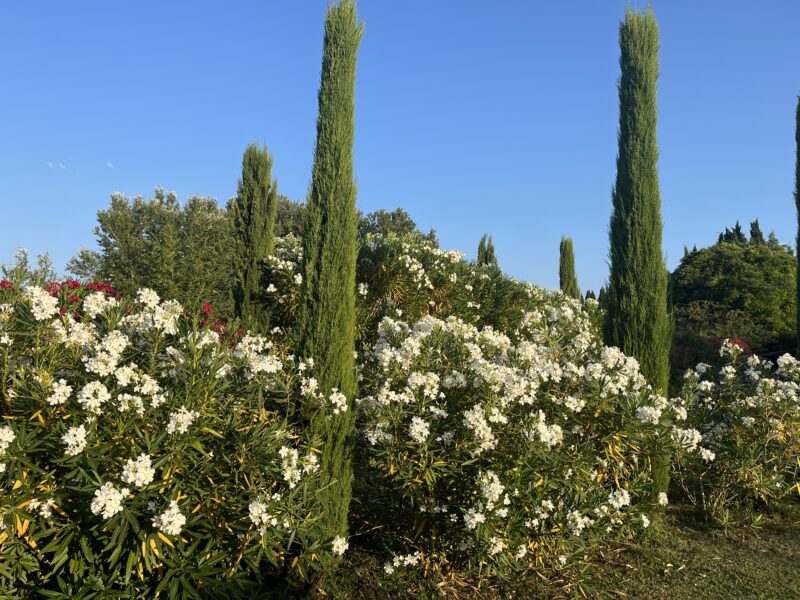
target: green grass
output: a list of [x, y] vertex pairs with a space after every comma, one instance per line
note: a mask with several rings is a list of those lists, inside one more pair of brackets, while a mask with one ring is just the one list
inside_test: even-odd
[[383, 575], [380, 559], [353, 544], [346, 561], [335, 577], [324, 584], [320, 590], [326, 597], [347, 600], [363, 600], [403, 598], [467, 598], [494, 600], [517, 598], [619, 598], [684, 600], [775, 599], [800, 598], [800, 505], [794, 504], [774, 509], [764, 517], [763, 527], [756, 529], [731, 528], [727, 531], [711, 528], [697, 521], [692, 510], [684, 506], [672, 506], [655, 528], [640, 540], [619, 544], [616, 548], [604, 552], [586, 565], [580, 590], [574, 576], [546, 585], [533, 572], [504, 583], [488, 580], [476, 581], [453, 576], [447, 580], [417, 577], [387, 580]]

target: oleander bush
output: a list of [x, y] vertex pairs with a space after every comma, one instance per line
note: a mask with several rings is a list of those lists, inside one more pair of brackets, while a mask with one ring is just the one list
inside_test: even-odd
[[315, 441], [306, 438], [295, 404], [304, 365], [297, 365], [280, 340], [214, 329], [204, 314], [188, 315], [176, 301], [161, 301], [153, 291], [142, 288], [134, 299], [117, 298], [108, 286], [83, 286], [75, 282], [45, 288], [4, 281], [0, 289], [0, 384], [3, 392], [0, 431], [0, 588], [23, 598], [36, 592], [50, 598], [251, 597], [264, 578], [288, 572], [302, 580], [331, 552], [343, 553], [346, 540], [310, 539], [308, 529], [321, 510], [313, 492], [319, 458]]
[[[413, 322], [426, 315], [444, 317], [455, 315], [470, 323], [490, 325], [501, 330], [511, 330], [519, 324], [530, 303], [529, 285], [514, 280], [493, 266], [481, 266], [465, 261], [462, 252], [442, 250], [430, 239], [417, 233], [401, 235], [389, 234], [366, 234], [360, 248], [357, 265], [358, 294], [357, 299], [357, 342], [360, 349], [368, 348], [377, 340], [379, 322], [387, 316]], [[271, 325], [287, 332], [291, 331], [297, 317], [299, 287], [302, 282], [301, 266], [302, 248], [299, 239], [291, 235], [276, 238], [275, 251], [263, 263], [263, 277], [266, 284], [262, 298], [269, 311]]]
[[596, 303], [585, 310], [579, 301], [531, 287], [530, 302], [537, 308], [525, 314], [518, 328], [507, 335], [489, 327], [479, 327], [454, 316], [442, 320], [428, 315], [411, 324], [387, 317], [380, 323], [378, 339], [363, 366], [362, 396], [357, 402], [364, 459], [364, 498], [375, 498], [372, 517], [390, 557], [384, 568], [388, 575], [403, 567], [416, 567], [428, 572], [452, 567], [502, 575], [525, 569], [564, 568], [574, 558], [580, 560], [591, 542], [631, 533], [648, 525], [654, 504], [666, 504], [666, 495], [654, 496], [649, 455], [666, 447], [697, 451], [697, 433], [674, 425], [687, 415], [681, 403], [654, 396], [640, 374], [637, 361], [601, 344], [594, 331]]
[[702, 363], [685, 373], [682, 395], [687, 410], [689, 426], [701, 432], [703, 448], [700, 454], [681, 457], [674, 466], [676, 477], [692, 501], [712, 519], [725, 525], [738, 517], [758, 519], [758, 507], [783, 499], [800, 496], [800, 362], [786, 353], [775, 364], [748, 353], [739, 340], [724, 340], [718, 352], [723, 362], [721, 369]]

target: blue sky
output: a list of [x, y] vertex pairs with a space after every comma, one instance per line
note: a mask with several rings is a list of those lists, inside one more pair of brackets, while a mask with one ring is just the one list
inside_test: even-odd
[[[229, 2], [30, 2], [4, 3], [0, 11], [0, 261], [9, 261], [17, 246], [50, 253], [60, 268], [82, 246], [93, 247], [95, 212], [108, 204], [110, 192], [150, 195], [155, 185], [176, 190], [181, 200], [194, 194], [214, 197], [223, 203], [234, 194], [243, 149], [251, 140], [269, 145], [281, 193], [304, 200], [311, 172], [325, 0]], [[562, 234], [574, 238], [580, 286], [598, 289], [607, 277], [607, 228], [615, 170], [617, 116], [618, 28], [626, 0], [560, 2], [447, 0], [359, 1], [359, 12], [366, 26], [358, 66], [355, 163], [361, 211], [404, 206], [423, 229], [436, 227], [443, 247], [463, 250], [472, 258], [482, 233], [492, 233], [501, 266], [514, 276], [550, 287], [557, 286], [558, 243]], [[793, 242], [796, 224], [793, 197], [795, 101], [800, 89], [800, 1], [656, 0], [651, 3], [660, 26], [662, 47], [659, 87], [659, 133], [665, 257], [673, 269], [686, 245], [712, 243], [724, 226], [758, 217], [765, 231], [773, 230], [784, 243]]]

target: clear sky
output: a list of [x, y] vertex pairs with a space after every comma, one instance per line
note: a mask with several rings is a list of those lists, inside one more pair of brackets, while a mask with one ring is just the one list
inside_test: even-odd
[[[223, 203], [234, 194], [243, 150], [250, 141], [266, 143], [272, 152], [280, 192], [304, 200], [310, 178], [326, 0], [199, 2], [3, 2], [0, 19], [0, 262], [9, 261], [17, 246], [50, 253], [59, 268], [82, 246], [93, 247], [95, 212], [108, 204], [111, 191], [149, 196], [156, 185], [176, 190], [181, 200], [192, 195], [213, 196]], [[355, 164], [361, 211], [403, 206], [423, 229], [435, 227], [443, 247], [463, 250], [473, 258], [481, 234], [493, 234], [500, 264], [513, 276], [549, 287], [557, 286], [558, 244], [562, 234], [573, 237], [580, 286], [597, 290], [607, 277], [607, 229], [615, 170], [617, 118], [618, 28], [627, 0], [579, 0], [574, 2], [439, 0], [360, 0], [359, 12], [366, 26], [358, 64]], [[726, 225], [756, 218], [784, 242], [793, 243], [796, 224], [793, 197], [795, 101], [800, 89], [800, 1], [655, 0], [651, 3], [660, 26], [662, 47], [658, 100], [665, 257], [673, 269], [685, 245], [708, 245]]]

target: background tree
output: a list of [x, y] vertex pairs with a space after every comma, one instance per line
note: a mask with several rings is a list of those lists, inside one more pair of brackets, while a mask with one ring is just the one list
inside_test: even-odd
[[719, 243], [692, 253], [683, 258], [671, 276], [672, 300], [677, 331], [708, 337], [734, 337], [742, 339], [757, 353], [792, 350], [796, 324], [795, 298], [796, 294], [796, 259], [788, 246], [763, 244], [754, 244], [750, 243]]
[[210, 302], [221, 316], [232, 316], [230, 263], [232, 247], [228, 214], [211, 198], [191, 197], [182, 206], [173, 192], [166, 192], [159, 188], [151, 199], [136, 197], [131, 199], [119, 194], [112, 195], [110, 207], [97, 212], [98, 224], [95, 229], [98, 251], [82, 249], [68, 264], [68, 270], [82, 278], [110, 283], [123, 295], [133, 295], [140, 287], [151, 287], [163, 297], [176, 299], [190, 309], [205, 301]]
[[484, 234], [479, 241], [477, 256], [477, 264], [481, 266], [492, 266], [497, 267], [498, 265], [492, 238], [489, 234]]
[[302, 233], [304, 219], [305, 203], [291, 200], [284, 196], [279, 194], [277, 198], [277, 205], [275, 223], [275, 237], [282, 237], [290, 234], [300, 237]]
[[300, 305], [298, 356], [315, 359], [313, 373], [326, 399], [334, 389], [345, 396], [348, 409], [342, 412], [326, 401], [311, 416], [311, 433], [321, 446], [320, 481], [323, 504], [327, 509], [319, 517], [320, 538], [330, 540], [335, 536], [347, 534], [347, 518], [352, 486], [351, 439], [353, 424], [352, 403], [357, 388], [354, 361], [357, 214], [355, 206], [356, 188], [353, 176], [354, 102], [357, 52], [362, 34], [354, 0], [344, 0], [329, 6], [326, 17], [313, 173], [306, 210], [303, 245], [304, 271]]
[[[610, 225], [610, 270], [606, 316], [604, 326], [606, 343], [617, 347], [638, 360], [643, 374], [657, 392], [666, 394], [669, 374], [668, 360], [672, 331], [667, 309], [667, 273], [662, 251], [662, 227], [658, 167], [656, 83], [659, 71], [659, 31], [653, 14], [649, 7], [644, 14], [628, 9], [619, 31], [621, 75], [618, 86], [620, 103], [616, 181], [613, 190], [613, 208]], [[655, 492], [665, 492], [669, 482], [669, 456], [656, 455], [654, 468]]]
[[566, 237], [562, 237], [560, 244], [559, 278], [560, 288], [565, 295], [573, 298], [580, 299], [581, 295], [575, 270], [574, 259], [574, 250], [571, 238]]
[[271, 254], [274, 246], [274, 232], [277, 207], [277, 183], [272, 177], [272, 166], [273, 160], [266, 147], [261, 148], [251, 143], [245, 150], [242, 161], [242, 176], [238, 183], [237, 196], [229, 205], [233, 230], [232, 237], [234, 246], [233, 259], [233, 294], [235, 314], [250, 328], [262, 331], [268, 326], [268, 315], [261, 297], [264, 293], [261, 272], [262, 261]]
[[431, 229], [426, 235], [419, 231], [416, 223], [404, 209], [398, 208], [392, 211], [381, 209], [369, 213], [359, 219], [358, 232], [360, 238], [364, 238], [369, 234], [386, 236], [391, 233], [400, 236], [416, 234], [438, 245], [435, 229]]

